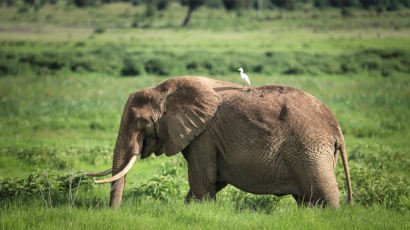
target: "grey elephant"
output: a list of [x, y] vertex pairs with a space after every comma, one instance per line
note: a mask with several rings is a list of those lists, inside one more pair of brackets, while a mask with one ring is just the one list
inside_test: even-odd
[[245, 92], [240, 85], [201, 77], [179, 77], [163, 81], [154, 87], [145, 88], [131, 93], [124, 108], [114, 152], [112, 169], [97, 173], [88, 173], [89, 176], [101, 176], [112, 173], [112, 177], [96, 182], [101, 183], [111, 182], [110, 207], [117, 207], [121, 204], [126, 175], [139, 155], [143, 159], [154, 153], [158, 155], [164, 154], [171, 156], [181, 152], [188, 163], [189, 191], [185, 200], [208, 198], [215, 198], [216, 193], [229, 184], [249, 193], [283, 195], [292, 194], [298, 204], [339, 207], [339, 191], [334, 172], [339, 150], [343, 162], [348, 191], [348, 203], [352, 198], [352, 192], [344, 139], [341, 129], [334, 115], [321, 101], [297, 88], [275, 85], [253, 87], [251, 91]]

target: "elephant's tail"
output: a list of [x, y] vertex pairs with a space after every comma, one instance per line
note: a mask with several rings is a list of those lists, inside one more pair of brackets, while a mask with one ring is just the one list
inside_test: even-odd
[[341, 154], [342, 162], [344, 167], [344, 171], [345, 173], [348, 190], [348, 194], [347, 203], [350, 204], [352, 203], [352, 191], [350, 175], [350, 171], [349, 169], [347, 157], [345, 149], [345, 145], [343, 144], [338, 147], [338, 148]]

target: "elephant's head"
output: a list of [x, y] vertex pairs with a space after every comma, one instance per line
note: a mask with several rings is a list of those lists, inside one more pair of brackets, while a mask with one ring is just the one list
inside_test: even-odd
[[103, 183], [112, 182], [112, 187], [110, 201], [110, 206], [115, 207], [120, 206], [124, 187], [126, 173], [130, 170], [138, 155], [145, 159], [153, 153], [157, 155], [164, 153], [168, 156], [174, 155], [182, 150], [197, 136], [206, 129], [207, 125], [217, 110], [220, 103], [220, 99], [206, 79], [198, 77], [181, 77], [164, 81], [155, 87], [147, 88], [133, 92], [129, 97], [127, 101], [123, 112], [114, 152], [112, 169], [99, 173], [87, 173], [91, 176], [99, 176], [106, 175], [112, 172], [113, 177], [98, 181], [96, 183]]

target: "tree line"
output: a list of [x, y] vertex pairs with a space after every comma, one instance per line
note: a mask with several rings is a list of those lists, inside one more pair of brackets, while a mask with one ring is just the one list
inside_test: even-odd
[[78, 7], [85, 7], [116, 2], [129, 2], [133, 5], [146, 4], [152, 4], [160, 10], [166, 9], [171, 2], [177, 2], [190, 7], [203, 5], [210, 8], [224, 8], [227, 10], [232, 10], [244, 8], [251, 8], [258, 9], [261, 3], [265, 9], [269, 9], [282, 8], [288, 10], [292, 10], [297, 9], [297, 7], [303, 4], [314, 4], [312, 5], [319, 8], [328, 7], [334, 7], [338, 8], [345, 7], [350, 7], [367, 9], [376, 8], [383, 8], [386, 10], [396, 10], [404, 7], [409, 9], [410, 5], [410, 0], [19, 0], [0, 0], [0, 6], [6, 5], [11, 6], [18, 4], [21, 2], [28, 5], [55, 4], [58, 2], [65, 2], [69, 4], [72, 4]]
[[22, 4], [32, 6], [38, 9], [47, 4], [55, 4], [59, 2], [64, 2], [67, 4], [82, 8], [117, 2], [128, 2], [135, 6], [138, 5], [146, 5], [146, 16], [154, 16], [156, 11], [166, 10], [171, 2], [176, 2], [188, 7], [187, 13], [182, 25], [187, 26], [193, 12], [197, 9], [202, 6], [210, 8], [224, 8], [228, 11], [248, 9], [255, 9], [260, 10], [265, 9], [270, 10], [274, 9], [295, 10], [299, 8], [305, 4], [309, 4], [321, 9], [331, 7], [336, 8], [340, 8], [343, 15], [347, 14], [349, 8], [360, 8], [368, 10], [375, 10], [379, 13], [385, 11], [391, 11], [398, 10], [402, 8], [410, 8], [410, 0], [19, 0], [0, 0], [0, 6], [12, 6]]

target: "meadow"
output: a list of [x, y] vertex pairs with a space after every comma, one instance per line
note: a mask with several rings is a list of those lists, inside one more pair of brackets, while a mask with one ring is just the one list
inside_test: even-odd
[[[186, 9], [176, 4], [152, 18], [143, 17], [144, 6], [131, 7], [123, 2], [90, 8], [78, 9], [60, 4], [46, 6], [37, 11], [20, 7], [0, 7], [0, 211], [0, 229], [105, 229], [109, 228], [166, 229], [362, 229], [410, 229], [410, 197], [410, 162], [409, 147], [410, 121], [410, 11], [405, 9], [378, 15], [372, 11], [352, 10], [351, 17], [345, 18], [335, 8], [321, 11], [309, 7], [290, 12], [265, 11], [262, 19], [257, 17], [257, 11], [227, 12], [220, 9], [200, 8], [193, 16], [189, 28], [179, 28]], [[253, 85], [279, 84], [300, 88], [323, 101], [335, 113], [344, 133], [352, 180], [354, 204], [346, 205], [346, 190], [341, 159], [337, 163], [336, 173], [341, 193], [341, 209], [299, 208], [291, 196], [280, 197], [248, 194], [230, 186], [218, 193], [216, 202], [203, 202], [186, 205], [183, 201], [188, 188], [186, 163], [181, 154], [170, 158], [163, 156], [138, 160], [128, 175], [121, 210], [108, 209], [109, 185], [97, 185], [83, 175], [83, 171], [98, 171], [111, 167], [112, 156], [123, 107], [130, 92], [154, 85], [168, 78], [183, 75], [199, 75], [231, 82], [240, 83], [239, 73], [235, 70], [242, 66], [250, 77]]]

